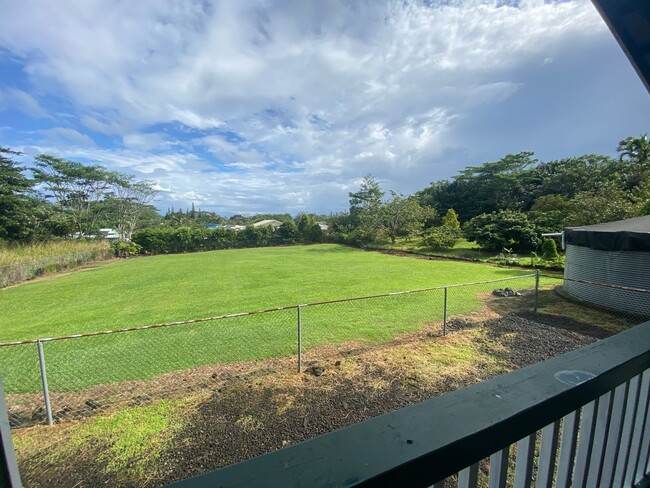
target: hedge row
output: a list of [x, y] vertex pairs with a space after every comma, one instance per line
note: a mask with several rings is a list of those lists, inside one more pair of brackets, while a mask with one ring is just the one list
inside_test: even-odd
[[239, 248], [262, 247], [303, 243], [322, 242], [322, 233], [314, 232], [312, 228], [306, 236], [295, 230], [295, 227], [283, 225], [277, 229], [269, 227], [257, 228], [250, 226], [240, 231], [222, 228], [213, 229], [184, 227], [174, 228], [149, 228], [135, 233], [132, 237], [133, 242], [141, 247], [141, 252], [147, 254], [158, 254], [192, 252]]

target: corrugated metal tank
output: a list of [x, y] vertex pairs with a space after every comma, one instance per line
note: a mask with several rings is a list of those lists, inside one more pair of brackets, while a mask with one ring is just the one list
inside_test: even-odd
[[[650, 253], [630, 251], [606, 251], [568, 244], [566, 248], [566, 259], [564, 275], [565, 279], [583, 280], [607, 284], [611, 284], [650, 290]], [[650, 295], [632, 291], [614, 289], [603, 286], [565, 281], [563, 287], [565, 292], [574, 297], [607, 308], [637, 315], [650, 316]]]

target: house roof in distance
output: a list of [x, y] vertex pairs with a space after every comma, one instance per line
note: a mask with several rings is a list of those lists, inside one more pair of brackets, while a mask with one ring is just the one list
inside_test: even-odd
[[269, 226], [278, 227], [283, 224], [280, 221], [271, 219], [266, 219], [268, 220], [262, 220], [254, 223], [252, 227], [264, 227]]
[[594, 249], [610, 251], [635, 251], [650, 252], [650, 215], [622, 220], [585, 226], [566, 228], [564, 232], [565, 244], [587, 247]]

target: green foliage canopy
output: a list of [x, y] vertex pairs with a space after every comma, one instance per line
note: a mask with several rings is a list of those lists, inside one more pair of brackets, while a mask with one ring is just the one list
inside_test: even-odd
[[537, 230], [524, 213], [508, 210], [504, 210], [480, 215], [471, 219], [465, 226], [465, 233], [468, 240], [477, 242], [484, 249], [497, 252], [510, 251], [525, 251], [534, 250], [540, 243]]

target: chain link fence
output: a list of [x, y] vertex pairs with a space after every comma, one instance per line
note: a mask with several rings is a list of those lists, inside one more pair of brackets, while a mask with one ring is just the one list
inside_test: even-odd
[[[645, 321], [650, 315], [650, 290], [572, 280], [583, 287], [590, 286], [589, 300], [575, 294], [562, 278], [536, 273], [516, 277], [307, 304], [135, 328], [4, 344], [0, 344], [0, 374], [3, 378], [10, 423], [13, 429], [55, 423], [66, 425], [67, 421], [118, 412], [131, 407], [155, 404], [164, 399], [180, 399], [203, 392], [213, 392], [235, 380], [250, 386], [261, 373], [273, 377], [311, 369], [316, 374], [318, 365], [331, 365], [373, 350], [444, 336], [457, 330], [460, 324], [482, 324], [512, 314], [540, 314], [607, 328], [614, 332]], [[639, 305], [634, 313], [602, 305], [596, 300], [600, 296], [615, 297], [619, 301], [634, 299]], [[35, 457], [28, 462], [38, 463], [39, 467], [30, 466], [28, 472], [47, 473], [57, 460]]]
[[[521, 311], [536, 311], [583, 320], [593, 312], [595, 321], [601, 322], [604, 315], [612, 331], [621, 330], [650, 316], [650, 291], [583, 281], [575, 284], [590, 288], [594, 301], [603, 296], [638, 302], [637, 313], [613, 309], [574, 296], [567, 288], [567, 281], [553, 276], [529, 274], [519, 277], [284, 307], [274, 309], [135, 328], [14, 343], [0, 344], [0, 372], [5, 382], [11, 425], [17, 427], [83, 417], [124, 405], [132, 406], [218, 386], [220, 382], [261, 369], [300, 370], [330, 359], [358, 354], [374, 347], [417, 335], [437, 336], [446, 334], [448, 319], [460, 317], [469, 320], [483, 320]], [[580, 308], [566, 306], [572, 303], [580, 304]]]
[[0, 372], [5, 382], [11, 426], [18, 427], [84, 417], [122, 406], [133, 406], [215, 387], [230, 378], [261, 370], [300, 370], [320, 361], [353, 355], [412, 334], [445, 335], [447, 318], [460, 315], [485, 316], [486, 307], [502, 295], [516, 300], [509, 300], [509, 311], [529, 309], [533, 306], [535, 274], [480, 283], [456, 285], [284, 307], [274, 309], [135, 328], [4, 344], [0, 344]]

